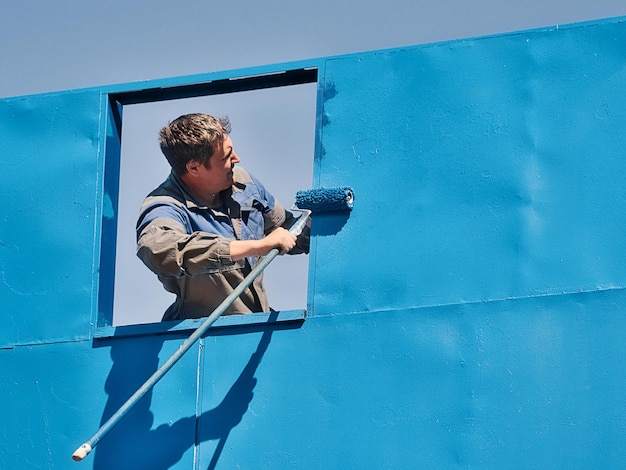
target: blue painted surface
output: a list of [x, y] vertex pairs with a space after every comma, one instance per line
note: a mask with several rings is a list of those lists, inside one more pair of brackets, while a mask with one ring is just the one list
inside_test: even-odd
[[[623, 229], [626, 210], [624, 130], [626, 126], [626, 25], [619, 19], [556, 28], [227, 72], [3, 100], [0, 104], [1, 193], [0, 220], [0, 299], [4, 322], [0, 335], [1, 468], [189, 469], [194, 468], [620, 468], [626, 459], [626, 379], [622, 371], [626, 357]], [[107, 327], [111, 293], [110, 236], [115, 225], [117, 136], [108, 94], [317, 67], [320, 91], [315, 182], [319, 187], [353, 186], [356, 198], [352, 212], [314, 218], [307, 319], [289, 314], [281, 322], [225, 326], [214, 330], [193, 348], [83, 462], [73, 463], [69, 456], [184, 341], [183, 325], [120, 330]]]
[[0, 293], [4, 323], [0, 333], [0, 347], [54, 341], [88, 340], [91, 328], [94, 276], [94, 250], [97, 243], [96, 231], [97, 199], [100, 170], [100, 91], [81, 91], [7, 99], [0, 101], [0, 153], [2, 160], [0, 176], [1, 205], [0, 211], [0, 263], [2, 270]]
[[[332, 253], [333, 263], [319, 262], [316, 266], [315, 314], [334, 313], [347, 303], [354, 312], [569, 292], [625, 285], [626, 250], [619, 250], [626, 214], [623, 210], [626, 194], [622, 180], [626, 113], [626, 78], [625, 59], [626, 30], [621, 23], [598, 29], [586, 28], [514, 35], [331, 60], [326, 65], [326, 88], [332, 89], [324, 107], [323, 152], [320, 157], [321, 186], [353, 184], [358, 200], [348, 222], [338, 234], [321, 238], [317, 249]], [[366, 248], [369, 256], [346, 255]], [[336, 271], [349, 273], [337, 284]]]

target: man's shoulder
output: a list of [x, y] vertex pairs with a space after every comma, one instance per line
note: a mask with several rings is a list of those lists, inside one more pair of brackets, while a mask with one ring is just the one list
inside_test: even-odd
[[183, 208], [187, 206], [186, 196], [171, 174], [164, 182], [148, 194], [145, 199], [141, 209], [144, 211], [147, 209], [154, 208], [155, 206], [168, 205], [174, 206], [179, 208]]
[[240, 166], [235, 166], [233, 170], [235, 177], [237, 183], [246, 184], [252, 183], [255, 181], [254, 180], [247, 170]]
[[263, 183], [257, 178], [242, 167], [236, 166], [233, 170], [235, 177], [235, 183], [233, 187], [235, 191], [247, 191], [259, 192], [264, 194], [267, 192], [265, 187]]

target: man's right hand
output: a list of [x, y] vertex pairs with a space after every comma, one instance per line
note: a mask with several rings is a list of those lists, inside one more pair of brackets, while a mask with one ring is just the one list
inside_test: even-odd
[[250, 256], [266, 256], [271, 250], [275, 248], [279, 249], [281, 255], [286, 253], [296, 246], [296, 236], [291, 233], [282, 227], [279, 227], [260, 240], [234, 240], [230, 242], [231, 259], [234, 261]]
[[266, 251], [269, 252], [273, 248], [278, 248], [280, 251], [281, 256], [286, 253], [296, 246], [296, 236], [287, 230], [281, 227], [278, 227], [268, 235], [264, 238], [269, 242], [270, 248]]

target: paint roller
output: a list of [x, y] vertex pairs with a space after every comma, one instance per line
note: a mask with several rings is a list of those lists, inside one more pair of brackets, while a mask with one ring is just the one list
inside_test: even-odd
[[323, 188], [308, 190], [301, 190], [296, 193], [296, 197], [295, 206], [300, 209], [310, 210], [314, 214], [352, 210], [354, 201], [354, 193], [352, 188], [348, 187], [337, 187], [335, 188]]
[[[135, 405], [173, 366], [228, 308], [244, 291], [279, 253], [279, 249], [274, 248], [256, 264], [252, 270], [244, 279], [183, 343], [179, 348], [96, 432], [90, 439], [77, 448], [71, 457], [75, 461], [81, 461], [89, 454], [98, 443]], [[354, 195], [352, 189], [347, 187], [339, 188], [323, 188], [311, 190], [297, 191], [295, 209], [301, 211], [301, 215], [289, 231], [297, 236], [301, 233], [311, 214], [352, 210]]]

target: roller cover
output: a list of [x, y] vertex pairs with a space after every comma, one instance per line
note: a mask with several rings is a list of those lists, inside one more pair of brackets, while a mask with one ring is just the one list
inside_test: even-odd
[[296, 193], [296, 206], [301, 209], [308, 209], [315, 213], [328, 212], [347, 211], [353, 208], [354, 194], [352, 188], [348, 187], [338, 187], [336, 188], [323, 188], [308, 190], [301, 190]]

